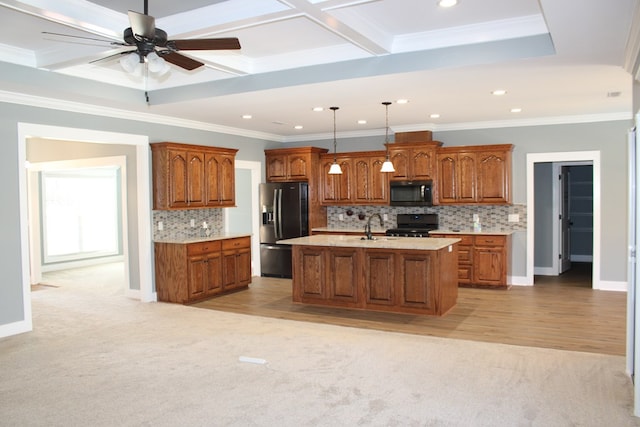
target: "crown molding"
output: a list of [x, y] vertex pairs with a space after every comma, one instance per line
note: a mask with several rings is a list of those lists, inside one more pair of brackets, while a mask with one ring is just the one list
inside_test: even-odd
[[640, 7], [640, 3], [636, 2], [635, 7], [633, 12], [633, 16], [625, 50], [625, 56], [624, 69], [632, 75], [635, 80], [640, 80]]
[[161, 123], [165, 125], [220, 133], [270, 141], [283, 142], [284, 138], [278, 135], [201, 122], [154, 114], [138, 112], [75, 102], [5, 91], [0, 91], [0, 102], [6, 102], [10, 103], [57, 110], [129, 120], [145, 122], [155, 124]]
[[[0, 102], [4, 102], [43, 108], [129, 120], [139, 121], [154, 124], [161, 123], [165, 125], [194, 129], [276, 142], [287, 143], [333, 139], [333, 133], [323, 133], [289, 136], [279, 135], [189, 120], [154, 114], [135, 112], [119, 109], [18, 93], [6, 91], [0, 91]], [[610, 121], [633, 120], [633, 115], [630, 111], [617, 113], [548, 117], [514, 120], [474, 122], [443, 124], [426, 123], [409, 125], [401, 125], [390, 127], [393, 132], [406, 132], [428, 130], [436, 132], [463, 130], [537, 126], [588, 123]], [[385, 134], [384, 128], [338, 133], [338, 138], [355, 138], [380, 136]]]

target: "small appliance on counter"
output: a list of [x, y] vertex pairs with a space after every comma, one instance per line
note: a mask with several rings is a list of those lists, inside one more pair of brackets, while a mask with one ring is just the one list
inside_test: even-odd
[[271, 277], [292, 278], [292, 250], [290, 245], [283, 245], [275, 243], [279, 240], [305, 236], [309, 235], [308, 222], [308, 184], [304, 182], [290, 182], [288, 183], [262, 183], [259, 188], [261, 213], [260, 236], [260, 249], [261, 275]]
[[389, 229], [384, 233], [388, 236], [411, 237], [429, 237], [429, 232], [438, 229], [439, 220], [437, 214], [397, 214], [397, 228]]

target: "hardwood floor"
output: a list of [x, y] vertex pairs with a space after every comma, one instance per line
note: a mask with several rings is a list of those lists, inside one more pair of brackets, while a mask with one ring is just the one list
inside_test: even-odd
[[586, 279], [577, 279], [561, 275], [554, 280], [547, 278], [541, 279], [536, 276], [535, 286], [514, 286], [507, 290], [460, 288], [457, 305], [445, 316], [438, 317], [372, 312], [296, 304], [291, 301], [291, 280], [253, 277], [253, 282], [247, 290], [197, 303], [194, 307], [284, 319], [322, 323], [395, 332], [489, 342], [617, 355], [625, 355], [626, 293], [594, 290], [584, 285]]

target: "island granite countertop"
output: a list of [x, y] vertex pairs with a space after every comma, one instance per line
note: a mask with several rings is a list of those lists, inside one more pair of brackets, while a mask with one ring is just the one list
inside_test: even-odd
[[315, 246], [353, 247], [362, 248], [375, 248], [396, 249], [419, 250], [438, 250], [454, 244], [460, 241], [460, 239], [454, 238], [424, 238], [402, 237], [376, 237], [371, 240], [363, 239], [359, 236], [349, 235], [313, 235], [311, 236], [301, 237], [277, 241], [276, 243], [281, 244]]

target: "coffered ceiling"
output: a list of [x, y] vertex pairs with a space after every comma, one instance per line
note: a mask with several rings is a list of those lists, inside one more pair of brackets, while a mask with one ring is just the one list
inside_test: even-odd
[[[407, 99], [409, 103], [389, 106], [389, 121], [393, 131], [433, 130], [630, 118], [632, 76], [624, 69], [637, 0], [460, 0], [457, 6], [445, 9], [430, 0], [148, 0], [148, 14], [156, 18], [156, 27], [166, 31], [170, 39], [238, 37], [241, 50], [219, 51], [185, 51], [181, 53], [206, 64], [190, 72], [172, 65], [169, 73], [161, 77], [127, 74], [118, 62], [121, 53], [132, 49], [109, 43], [123, 41], [122, 31], [129, 26], [128, 9], [143, 13], [143, 0], [9, 0], [0, 2], [0, 90], [5, 95], [17, 93], [103, 107], [159, 121], [181, 119], [218, 127], [224, 131], [282, 141], [308, 140], [325, 137], [333, 131], [331, 106], [337, 106], [337, 128], [340, 136], [377, 134], [384, 129], [385, 112], [381, 102]], [[490, 94], [496, 88], [508, 91], [502, 97]], [[312, 111], [313, 107], [325, 107], [323, 112]]]

